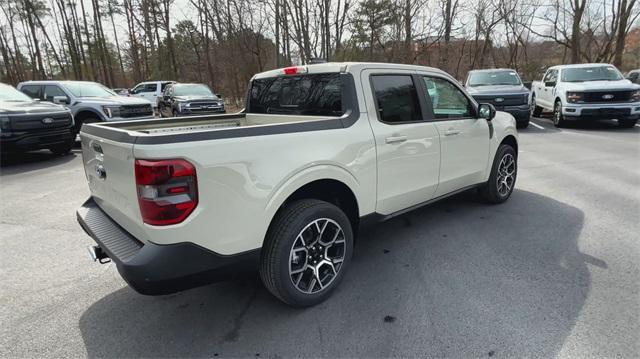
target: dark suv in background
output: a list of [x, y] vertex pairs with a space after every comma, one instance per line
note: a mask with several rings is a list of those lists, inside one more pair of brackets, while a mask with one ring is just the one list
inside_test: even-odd
[[473, 70], [469, 72], [465, 83], [465, 87], [478, 103], [491, 103], [497, 110], [510, 113], [516, 120], [518, 128], [526, 128], [530, 120], [530, 107], [529, 102], [530, 90], [525, 87], [516, 71], [509, 69], [489, 69], [487, 70]]
[[11, 86], [0, 83], [0, 151], [4, 154], [12, 152], [23, 152], [41, 149], [48, 149], [57, 154], [67, 154], [74, 145], [76, 136], [73, 117], [70, 111], [62, 106], [50, 103], [34, 100]]
[[167, 86], [159, 103], [159, 109], [161, 117], [173, 117], [193, 115], [200, 115], [222, 113], [226, 113], [223, 100], [217, 95], [212, 92], [209, 87], [203, 84], [187, 83], [175, 83]]

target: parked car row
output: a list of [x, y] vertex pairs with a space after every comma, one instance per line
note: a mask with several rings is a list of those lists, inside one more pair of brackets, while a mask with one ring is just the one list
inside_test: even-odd
[[[226, 112], [222, 97], [203, 84], [168, 81], [150, 81], [139, 83], [131, 89], [120, 88], [110, 89], [98, 83], [85, 81], [29, 81], [18, 84], [17, 89], [29, 97], [24, 96], [6, 84], [0, 87], [0, 120], [3, 152], [47, 148], [57, 153], [67, 153], [73, 144], [69, 141], [65, 126], [70, 122], [74, 133], [78, 133], [83, 124], [90, 123], [129, 120], [140, 120], [153, 118], [156, 112], [162, 117], [172, 117], [217, 114]], [[554, 124], [559, 127], [564, 126], [569, 120], [587, 120], [616, 119], [621, 127], [633, 127], [640, 117], [640, 69], [631, 71], [624, 77], [614, 66], [606, 64], [579, 64], [549, 67], [541, 81], [532, 82], [530, 91], [523, 83], [517, 72], [511, 69], [495, 69], [473, 70], [469, 72], [465, 81], [461, 81], [468, 92], [478, 103], [490, 103], [498, 111], [507, 112], [513, 116], [519, 128], [527, 127], [532, 116], [540, 116], [543, 110], [552, 111]], [[445, 100], [451, 96], [448, 85], [436, 79], [427, 79], [424, 85], [434, 106], [448, 106]], [[68, 114], [72, 115], [65, 120], [61, 119]]]

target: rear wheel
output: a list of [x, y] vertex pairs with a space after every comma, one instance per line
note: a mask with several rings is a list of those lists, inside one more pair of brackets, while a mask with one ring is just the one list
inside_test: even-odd
[[630, 128], [634, 127], [637, 123], [637, 120], [618, 120], [618, 126], [622, 128]]
[[531, 107], [531, 116], [535, 117], [539, 117], [540, 116], [542, 112], [542, 108], [536, 105], [536, 103], [535, 94], [532, 94]]
[[260, 275], [267, 289], [286, 304], [297, 307], [309, 307], [324, 301], [338, 285], [349, 265], [353, 249], [353, 234], [350, 222], [342, 210], [330, 203], [312, 199], [306, 199], [290, 203], [278, 212], [266, 236], [261, 259]]
[[558, 101], [560, 100], [556, 101], [554, 105], [553, 120], [554, 126], [560, 128], [560, 127], [564, 127], [566, 125], [566, 121], [562, 113], [562, 105], [560, 101]]
[[493, 163], [489, 179], [484, 185], [479, 188], [479, 192], [484, 199], [491, 203], [497, 204], [505, 202], [510, 196], [513, 191], [515, 185], [517, 174], [517, 154], [514, 148], [506, 144], [501, 144], [497, 151]]

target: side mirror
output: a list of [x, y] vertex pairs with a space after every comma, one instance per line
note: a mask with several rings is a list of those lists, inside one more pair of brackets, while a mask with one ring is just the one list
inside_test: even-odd
[[215, 94], [215, 96], [221, 99], [222, 99], [222, 95], [220, 94]]
[[62, 105], [66, 105], [69, 104], [69, 99], [65, 96], [54, 96], [53, 99], [53, 103]]
[[488, 121], [490, 121], [495, 117], [496, 113], [495, 107], [491, 104], [485, 103], [481, 103], [478, 108], [478, 112], [479, 118], [482, 118]]
[[557, 84], [556, 83], [555, 81], [548, 81], [544, 83], [545, 85], [545, 87], [553, 87]]

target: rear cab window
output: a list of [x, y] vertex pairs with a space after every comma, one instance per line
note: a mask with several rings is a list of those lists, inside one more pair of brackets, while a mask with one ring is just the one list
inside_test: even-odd
[[371, 81], [374, 92], [376, 104], [380, 120], [385, 123], [392, 124], [422, 121], [423, 119], [416, 87], [410, 74], [400, 74], [396, 75], [371, 75]]
[[312, 116], [342, 116], [345, 112], [342, 100], [342, 79], [340, 73], [314, 73], [310, 74], [288, 75], [253, 79], [248, 97], [247, 112], [255, 114], [278, 114]]

